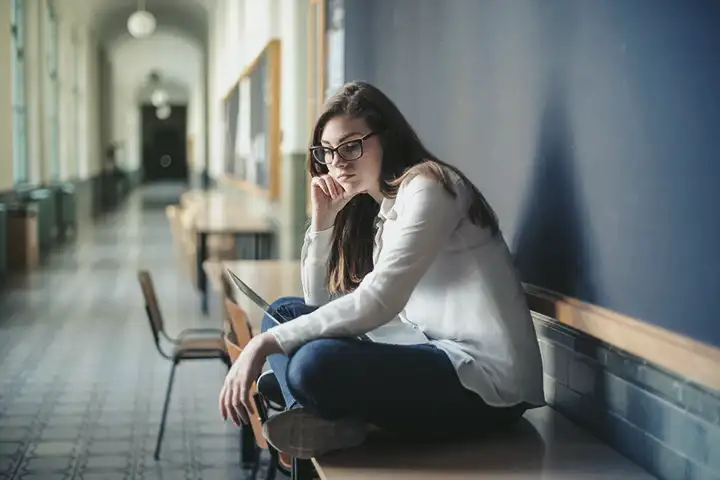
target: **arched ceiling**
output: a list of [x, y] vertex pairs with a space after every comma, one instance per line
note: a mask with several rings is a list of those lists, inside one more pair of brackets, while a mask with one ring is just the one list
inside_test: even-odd
[[160, 76], [160, 83], [171, 93], [184, 91], [182, 98], [186, 99], [193, 89], [202, 84], [203, 74], [203, 53], [201, 47], [188, 37], [159, 31], [149, 38], [140, 40], [131, 37], [114, 43], [108, 50], [113, 72], [113, 88], [124, 95], [134, 91], [133, 95], [137, 100], [146, 93], [150, 72], [157, 72]]
[[[214, 8], [215, 0], [145, 0], [147, 10], [154, 14], [157, 20], [158, 31], [171, 30], [193, 39], [200, 45], [205, 46], [207, 42], [209, 12]], [[137, 0], [83, 0], [83, 9], [88, 20], [97, 34], [100, 41], [105, 44], [109, 45], [128, 35], [127, 28], [127, 19], [137, 8]]]

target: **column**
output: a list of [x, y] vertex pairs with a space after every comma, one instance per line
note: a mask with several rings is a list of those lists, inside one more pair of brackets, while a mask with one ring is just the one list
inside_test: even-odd
[[[12, 99], [12, 68], [0, 68], [0, 192], [4, 192], [13, 187], [13, 172]], [[0, 1], [0, 65], [7, 66], [11, 65], [12, 57], [12, 38], [11, 29], [12, 7], [10, 1]]]
[[309, 136], [308, 85], [308, 67], [307, 63], [308, 35], [307, 25], [309, 6], [308, 0], [280, 0], [279, 9], [280, 19], [279, 26], [282, 52], [281, 77], [282, 184], [281, 203], [283, 225], [285, 226], [280, 247], [281, 258], [299, 258], [307, 217], [306, 203], [307, 193], [306, 164], [306, 153]]
[[25, 1], [26, 26], [25, 39], [25, 53], [27, 122], [29, 178], [30, 183], [38, 184], [45, 180], [44, 128], [44, 100], [43, 96], [44, 78], [43, 38], [42, 19], [44, 2], [34, 1]]

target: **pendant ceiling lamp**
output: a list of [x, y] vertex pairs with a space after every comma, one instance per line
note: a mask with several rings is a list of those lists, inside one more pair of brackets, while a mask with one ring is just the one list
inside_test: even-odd
[[156, 109], [156, 115], [158, 119], [162, 120], [166, 120], [171, 116], [172, 112], [171, 106], [167, 104], [161, 106]]
[[139, 39], [148, 37], [154, 33], [156, 26], [156, 19], [153, 14], [146, 10], [145, 0], [138, 0], [138, 6], [136, 11], [128, 18], [127, 25], [128, 30], [132, 36]]

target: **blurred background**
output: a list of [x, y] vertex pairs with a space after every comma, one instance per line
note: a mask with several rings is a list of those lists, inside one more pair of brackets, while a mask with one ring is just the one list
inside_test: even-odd
[[[720, 132], [720, 3], [711, 0], [141, 0], [4, 0], [0, 1], [0, 195], [0, 478], [237, 478], [250, 468], [240, 453], [254, 443], [220, 421], [216, 398], [226, 370], [223, 363], [182, 362], [171, 390], [167, 372], [182, 353], [178, 342], [165, 342], [170, 363], [152, 345], [187, 328], [218, 328], [227, 335], [230, 320], [222, 300], [234, 296], [218, 272], [230, 264], [267, 297], [301, 294], [297, 264], [309, 214], [306, 165], [309, 134], [324, 101], [347, 81], [366, 80], [378, 86], [395, 101], [433, 153], [464, 171], [494, 206], [528, 293], [541, 343], [549, 405], [658, 478], [720, 478], [720, 328], [716, 318], [720, 305], [720, 235], [717, 142]], [[163, 314], [146, 316], [150, 295], [138, 285], [138, 270], [149, 270]], [[250, 328], [257, 329], [257, 313], [246, 305]], [[274, 468], [266, 452], [261, 457], [262, 468]], [[164, 444], [160, 461], [152, 458], [158, 443]], [[158, 442], [161, 423], [168, 424], [163, 442]]]

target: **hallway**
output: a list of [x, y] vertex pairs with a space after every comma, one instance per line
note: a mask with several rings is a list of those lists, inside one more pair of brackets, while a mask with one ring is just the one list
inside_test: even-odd
[[160, 462], [152, 459], [170, 365], [155, 349], [135, 274], [140, 267], [151, 270], [170, 336], [190, 326], [220, 327], [220, 315], [213, 311], [207, 319], [200, 316], [198, 298], [186, 273], [182, 271], [173, 247], [169, 226], [160, 203], [164, 193], [157, 189], [138, 189], [118, 211], [80, 232], [77, 241], [50, 255], [44, 267], [29, 275], [13, 277], [0, 297], [0, 479], [181, 479], [241, 478], [239, 467], [239, 436], [236, 427], [224, 423], [218, 414], [217, 397], [225, 369], [220, 362], [190, 362], [179, 365]]

